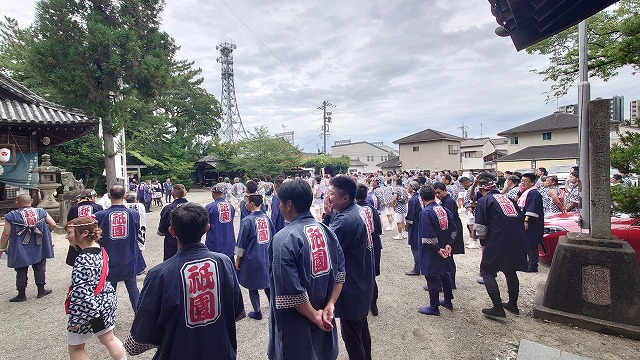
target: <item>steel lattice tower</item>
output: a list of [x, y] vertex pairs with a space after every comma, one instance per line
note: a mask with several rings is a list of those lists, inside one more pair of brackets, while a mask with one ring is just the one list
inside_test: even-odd
[[247, 136], [240, 117], [237, 105], [235, 90], [233, 68], [233, 57], [232, 53], [236, 46], [235, 44], [225, 42], [215, 47], [221, 52], [221, 56], [217, 60], [221, 65], [222, 93], [221, 98], [222, 120], [220, 136], [223, 141], [227, 141], [234, 142]]

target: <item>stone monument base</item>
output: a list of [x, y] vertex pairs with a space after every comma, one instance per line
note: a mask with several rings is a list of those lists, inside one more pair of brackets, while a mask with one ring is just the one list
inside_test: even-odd
[[593, 239], [587, 234], [570, 233], [565, 237], [561, 237], [557, 246], [546, 283], [540, 284], [534, 304], [533, 316], [539, 318], [567, 324], [605, 333], [616, 334], [635, 339], [640, 340], [640, 270], [636, 254], [633, 249], [627, 242], [616, 239]]

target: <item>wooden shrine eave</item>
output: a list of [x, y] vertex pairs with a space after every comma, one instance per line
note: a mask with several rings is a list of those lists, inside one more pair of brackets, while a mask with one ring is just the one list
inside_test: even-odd
[[9, 129], [13, 132], [31, 131], [39, 141], [48, 136], [50, 140], [49, 146], [59, 144], [82, 136], [97, 127], [100, 122], [96, 119], [92, 119], [82, 113], [75, 111], [70, 111], [50, 103], [28, 103], [15, 100], [5, 99], [0, 100], [0, 139]]

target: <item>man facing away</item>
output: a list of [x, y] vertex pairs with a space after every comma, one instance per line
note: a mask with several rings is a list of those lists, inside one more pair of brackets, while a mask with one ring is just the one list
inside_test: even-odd
[[125, 188], [120, 185], [114, 185], [109, 191], [109, 195], [112, 205], [107, 209], [100, 211], [95, 214], [98, 224], [102, 231], [102, 236], [99, 242], [106, 251], [109, 257], [109, 271], [106, 279], [115, 289], [118, 282], [124, 281], [132, 306], [135, 313], [140, 291], [137, 286], [136, 275], [140, 273], [145, 269], [146, 265], [138, 244], [141, 233], [139, 216], [137, 212], [128, 208], [124, 204]]
[[[474, 228], [477, 233], [484, 248], [480, 266], [480, 270], [487, 292], [494, 306], [481, 311], [488, 316], [505, 317], [504, 308], [515, 314], [519, 314], [517, 303], [519, 292], [519, 282], [516, 271], [522, 271], [527, 269], [526, 252], [526, 240], [521, 216], [513, 202], [496, 190], [495, 178], [488, 174], [479, 175], [478, 186], [482, 196], [477, 202]], [[509, 298], [508, 303], [502, 303], [496, 278], [499, 271], [504, 273], [508, 289]], [[535, 176], [530, 173], [531, 177], [527, 177], [533, 187]]]
[[203, 359], [215, 357], [217, 359], [235, 359], [237, 351], [236, 330], [236, 322], [245, 316], [242, 295], [231, 260], [227, 256], [209, 251], [200, 240], [209, 227], [208, 213], [200, 204], [187, 203], [171, 212], [171, 225], [168, 230], [177, 240], [179, 250], [174, 256], [150, 270], [145, 279], [138, 309], [132, 325], [130, 334], [124, 345], [129, 354], [136, 355], [153, 348], [159, 348], [153, 359]]
[[360, 207], [354, 203], [357, 182], [348, 176], [340, 175], [330, 179], [330, 187], [325, 200], [325, 222], [336, 234], [344, 253], [346, 274], [347, 277], [342, 291], [343, 295], [336, 302], [336, 317], [341, 318], [341, 334], [350, 359], [371, 359], [371, 340], [367, 318], [373, 293], [374, 270], [373, 243], [369, 241], [367, 227], [360, 214]]
[[37, 298], [48, 295], [53, 291], [45, 289], [46, 258], [53, 258], [53, 250], [51, 236], [51, 232], [56, 226], [55, 221], [43, 208], [32, 208], [32, 198], [25, 193], [16, 198], [17, 209], [10, 212], [6, 215], [4, 229], [0, 241], [0, 254], [6, 251], [8, 256], [7, 266], [16, 270], [16, 286], [19, 294], [8, 301], [13, 302], [21, 302], [26, 301], [26, 294], [28, 267], [32, 267], [36, 284], [38, 289]]
[[209, 222], [210, 226], [207, 232], [205, 243], [209, 250], [222, 253], [233, 259], [236, 241], [233, 222], [235, 214], [235, 208], [231, 203], [225, 200], [225, 190], [224, 186], [220, 184], [216, 184], [211, 190], [214, 201], [205, 207], [209, 214]]
[[174, 199], [174, 201], [163, 208], [161, 212], [157, 234], [160, 236], [164, 236], [164, 248], [163, 261], [175, 255], [178, 249], [177, 244], [177, 239], [167, 230], [170, 226], [171, 214], [175, 209], [189, 202], [186, 198], [187, 191], [183, 184], [176, 184], [172, 187], [171, 194]]
[[290, 224], [275, 235], [269, 250], [270, 266], [270, 284], [271, 292], [269, 330], [269, 347], [268, 354], [270, 359], [307, 359], [322, 360], [336, 359], [338, 354], [337, 332], [335, 329], [334, 306], [341, 292], [345, 278], [344, 256], [336, 235], [326, 226], [316, 221], [309, 211], [313, 197], [311, 188], [304, 180], [297, 179], [283, 182], [278, 189], [281, 213]]

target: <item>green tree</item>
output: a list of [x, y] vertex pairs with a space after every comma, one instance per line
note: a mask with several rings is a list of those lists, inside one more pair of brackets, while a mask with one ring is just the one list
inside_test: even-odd
[[[640, 173], [640, 157], [637, 156], [640, 154], [640, 133], [626, 132], [620, 135], [620, 144], [614, 144], [611, 148], [611, 166], [618, 169], [624, 169], [634, 173]], [[615, 212], [620, 212], [635, 215], [640, 215], [640, 187], [636, 186], [612, 186], [611, 191], [611, 195], [612, 207]]]
[[302, 163], [302, 152], [298, 148], [281, 138], [270, 136], [264, 127], [255, 128], [255, 133], [250, 133], [248, 138], [237, 143], [238, 149], [236, 162], [238, 169], [242, 169], [249, 175], [253, 177], [262, 175], [277, 174], [292, 168], [298, 166]]
[[170, 68], [176, 47], [169, 35], [159, 29], [160, 14], [165, 6], [163, 0], [95, 0], [91, 1], [75, 0], [43, 0], [37, 3], [33, 30], [36, 40], [29, 48], [27, 56], [28, 67], [44, 85], [55, 88], [60, 96], [59, 101], [63, 105], [81, 109], [90, 116], [101, 118], [103, 123], [104, 161], [107, 176], [106, 180], [108, 188], [115, 183], [115, 152], [113, 140], [116, 133], [123, 127], [127, 114], [128, 97], [148, 99], [158, 95], [170, 80]]
[[[621, 0], [614, 9], [600, 12], [588, 19], [588, 68], [590, 77], [598, 77], [606, 81], [618, 75], [618, 71], [622, 66], [631, 65], [636, 71], [640, 70], [640, 0]], [[566, 30], [526, 49], [529, 54], [540, 54], [549, 56], [551, 65], [542, 70], [531, 70], [544, 76], [544, 80], [553, 82], [548, 93], [550, 99], [566, 95], [570, 87], [574, 85], [579, 77], [578, 48], [578, 27], [574, 26]]]
[[319, 155], [310, 158], [304, 161], [303, 164], [304, 167], [312, 167], [316, 169], [316, 172], [318, 172], [322, 169], [331, 168], [332, 170], [331, 172], [335, 174], [341, 173], [345, 173], [348, 169], [350, 165], [350, 158], [345, 155], [337, 158], [326, 155]]

